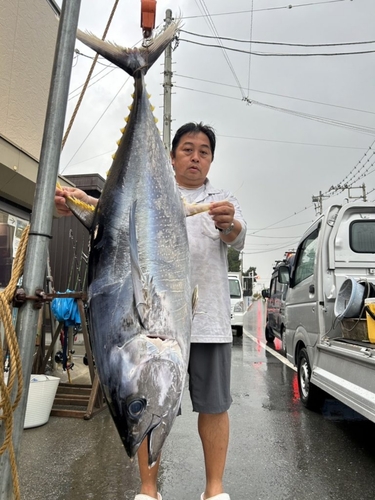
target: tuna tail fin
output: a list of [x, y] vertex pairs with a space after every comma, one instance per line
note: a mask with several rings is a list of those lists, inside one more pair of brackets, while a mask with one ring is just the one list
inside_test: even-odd
[[134, 49], [124, 48], [116, 44], [104, 41], [91, 34], [77, 30], [77, 38], [83, 43], [111, 62], [127, 72], [130, 75], [134, 77], [136, 72], [142, 69], [145, 75], [148, 70], [164, 51], [167, 46], [174, 38], [181, 24], [180, 19], [171, 23], [165, 30], [149, 43], [147, 47], [135, 48]]

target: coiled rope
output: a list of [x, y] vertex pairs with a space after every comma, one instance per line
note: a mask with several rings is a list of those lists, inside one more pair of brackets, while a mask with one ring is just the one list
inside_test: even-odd
[[[5, 343], [9, 351], [10, 369], [8, 383], [6, 384], [4, 378], [4, 356], [2, 343], [0, 340], [0, 358], [1, 362], [0, 373], [0, 418], [5, 429], [4, 436], [4, 441], [0, 447], [0, 456], [8, 449], [13, 483], [13, 491], [15, 500], [20, 500], [20, 491], [16, 460], [15, 455], [12, 438], [13, 430], [13, 413], [17, 407], [21, 398], [23, 387], [22, 362], [20, 355], [17, 337], [12, 318], [12, 309], [11, 304], [16, 290], [17, 284], [23, 272], [30, 226], [28, 225], [24, 230], [21, 237], [12, 269], [12, 275], [9, 283], [5, 289], [0, 293], [0, 323], [3, 323], [5, 332]], [[17, 380], [17, 389], [13, 404], [12, 401], [12, 394], [14, 385]]]

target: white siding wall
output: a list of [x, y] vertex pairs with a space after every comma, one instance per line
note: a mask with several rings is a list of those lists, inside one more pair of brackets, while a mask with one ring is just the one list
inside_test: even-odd
[[39, 158], [52, 69], [58, 25], [58, 21], [46, 0], [0, 0], [0, 134], [9, 140], [19, 148], [35, 158]]

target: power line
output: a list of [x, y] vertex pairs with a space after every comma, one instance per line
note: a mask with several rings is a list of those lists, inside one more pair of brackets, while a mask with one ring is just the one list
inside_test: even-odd
[[[243, 90], [234, 68], [227, 53], [225, 48], [220, 40], [218, 40], [219, 44], [217, 47], [221, 46], [224, 57], [237, 84], [243, 98], [245, 97]], [[219, 35], [216, 28], [214, 23], [206, 6], [203, 0], [199, 0], [202, 5], [203, 10], [205, 13], [205, 19], [207, 23], [216, 37], [220, 36]], [[195, 0], [199, 8], [201, 9], [198, 3], [198, 0]]]
[[249, 34], [250, 40], [246, 43], [249, 43], [249, 52], [248, 75], [247, 95], [248, 97], [249, 95], [250, 84], [251, 72], [251, 52], [252, 44], [253, 24], [253, 10], [254, 4], [253, 0], [251, 0], [251, 5], [250, 24], [250, 30]]
[[[264, 107], [276, 111], [282, 112], [303, 118], [311, 120], [316, 121], [330, 125], [338, 126], [350, 129], [360, 133], [371, 135], [375, 135], [375, 129], [341, 121], [300, 112], [285, 108], [274, 106], [254, 100], [251, 100], [245, 97], [246, 98], [241, 99], [249, 104], [259, 105], [257, 106]], [[184, 87], [178, 85], [174, 85], [175, 88], [179, 88], [183, 90], [193, 91], [224, 98], [235, 100], [239, 100], [239, 98], [228, 96], [218, 94], [210, 92]]]
[[[101, 76], [101, 77], [94, 81], [95, 78], [104, 71], [108, 70], [108, 68], [104, 68], [93, 76], [90, 80], [91, 83], [87, 86], [88, 89], [112, 73], [115, 69], [120, 69], [116, 67], [111, 69], [105, 74]], [[69, 95], [69, 101], [79, 96], [80, 95], [79, 93], [74, 95], [71, 95], [78, 91], [82, 88], [84, 84], [82, 84], [75, 89], [70, 92]]]
[[[255, 89], [249, 89], [253, 92], [255, 92], [273, 96], [286, 98], [310, 103], [333, 107], [341, 109], [369, 114], [375, 115], [375, 112], [361, 109], [348, 107], [329, 103], [311, 100], [292, 96], [264, 91]], [[179, 73], [175, 73], [176, 76], [183, 78], [190, 79], [207, 83], [219, 85], [232, 88], [237, 88], [236, 86], [216, 81], [212, 81], [180, 74]]]
[[280, 140], [260, 138], [247, 137], [216, 134], [218, 137], [222, 137], [226, 138], [244, 140], [249, 140], [267, 142], [278, 143], [292, 145], [299, 145], [315, 147], [324, 147], [342, 149], [355, 149], [364, 150], [360, 147], [351, 146], [347, 146], [331, 145], [326, 144], [306, 143], [299, 142], [293, 141]]
[[182, 38], [179, 38], [179, 41], [210, 48], [220, 48], [225, 50], [265, 57], [315, 57], [320, 56], [325, 57], [338, 56], [361, 55], [375, 53], [375, 50], [363, 51], [342, 52], [328, 53], [282, 53], [260, 52], [250, 51], [228, 47], [224, 47], [221, 42], [220, 45], [209, 44], [205, 44], [198, 42]]
[[[288, 228], [295, 227], [308, 224], [311, 224], [312, 221], [307, 221], [305, 222], [291, 225], [276, 227], [278, 228], [273, 228], [273, 230], [278, 230]], [[248, 233], [249, 235], [250, 233], [252, 237], [258, 237], [262, 238], [264, 236], [259, 235], [255, 235], [255, 233], [253, 233], [251, 234], [250, 231], [254, 231], [256, 232], [261, 231], [264, 229], [254, 228], [248, 228], [247, 234]]]
[[62, 170], [61, 173], [63, 173], [68, 166], [69, 166], [71, 162], [93, 131], [97, 125], [119, 94], [126, 84], [130, 78], [129, 76], [122, 85], [108, 105], [102, 113], [98, 119], [88, 133], [68, 162]]
[[245, 252], [244, 253], [248, 255], [252, 255], [264, 253], [275, 252], [273, 251], [284, 249], [291, 246], [298, 241], [299, 241], [299, 239], [295, 239], [285, 243], [283, 245], [276, 247], [272, 249], [264, 249], [255, 251]]
[[[361, 171], [369, 160], [373, 157], [374, 153], [373, 149], [372, 148], [375, 144], [375, 140], [374, 140], [362, 157], [346, 176], [345, 176], [341, 182], [339, 182], [337, 186], [342, 186], [348, 184], [353, 177]], [[330, 191], [336, 189], [334, 188], [336, 187], [332, 186], [322, 195], [327, 195], [331, 192]], [[362, 165], [363, 159], [367, 159], [364, 165]], [[359, 170], [356, 172], [357, 168]]]
[[[340, 46], [370, 44], [375, 43], [375, 40], [367, 41], [358, 41], [350, 42], [332, 43], [312, 44], [290, 43], [282, 42], [260, 41], [249, 39], [251, 40], [244, 40], [235, 38], [227, 37], [219, 37], [220, 40], [231, 41], [248, 44], [248, 43], [255, 44], [274, 45], [281, 46], [304, 47], [333, 47]], [[181, 29], [180, 31], [187, 34], [203, 38], [211, 39], [216, 38], [209, 35], [206, 35]]]
[[[311, 2], [303, 4], [299, 4], [293, 5], [289, 4], [285, 6], [264, 8], [258, 9], [254, 9], [254, 12], [259, 12], [279, 10], [286, 10], [284, 9], [290, 10], [294, 8], [313, 7], [319, 5], [335, 3], [346, 1], [352, 1], [350, 0], [324, 0], [326, 1], [315, 2], [311, 3]], [[248, 10], [244, 10], [242, 11], [235, 11], [222, 13], [212, 14], [211, 13], [211, 17], [221, 16], [236, 15], [248, 13], [251, 12]], [[196, 16], [184, 16], [183, 19], [191, 19], [200, 18], [204, 16], [194, 15]]]
[[[252, 233], [248, 233], [250, 236], [274, 226], [299, 214], [313, 207], [313, 205], [309, 205], [309, 206], [304, 208], [299, 211], [295, 212], [292, 214], [276, 222], [264, 227], [265, 228], [259, 229], [257, 230]], [[279, 228], [275, 228], [273, 229], [277, 229]]]

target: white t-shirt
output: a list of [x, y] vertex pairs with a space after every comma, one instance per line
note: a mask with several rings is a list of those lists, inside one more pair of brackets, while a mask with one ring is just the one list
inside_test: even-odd
[[[197, 343], [227, 343], [232, 342], [230, 299], [228, 279], [227, 244], [222, 241], [213, 221], [206, 211], [186, 218], [191, 264], [191, 284], [193, 289], [198, 284], [198, 300], [192, 327], [191, 341]], [[230, 192], [214, 188], [206, 178], [205, 184], [199, 188], [195, 189], [180, 188], [180, 192], [188, 203], [209, 203], [215, 201], [228, 200], [235, 206], [235, 219], [241, 222], [242, 228], [241, 232], [230, 245], [240, 252], [244, 246], [247, 227], [237, 200]]]

